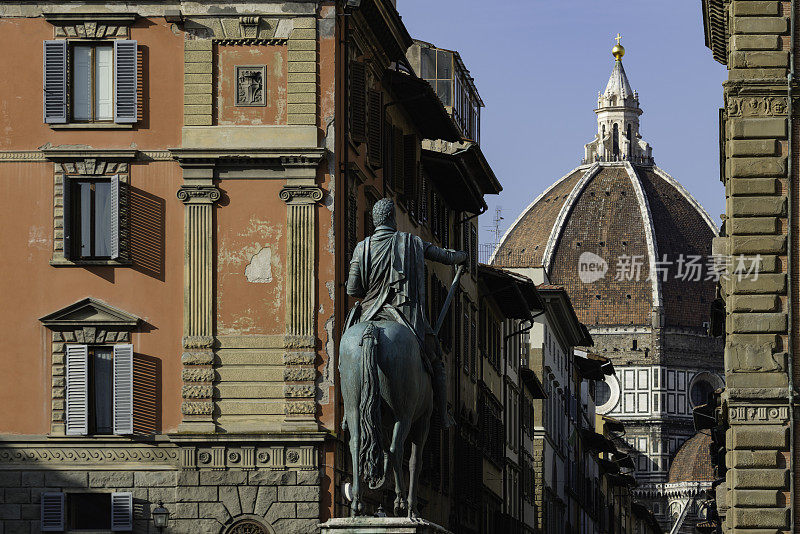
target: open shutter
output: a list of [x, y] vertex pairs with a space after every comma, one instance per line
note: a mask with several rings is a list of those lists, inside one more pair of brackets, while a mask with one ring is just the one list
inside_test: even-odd
[[350, 66], [350, 132], [352, 140], [356, 142], [362, 142], [366, 141], [367, 134], [366, 127], [366, 109], [367, 105], [366, 86], [366, 67], [363, 62], [351, 61]]
[[138, 85], [137, 74], [138, 69], [137, 40], [116, 40], [114, 44], [114, 63], [115, 67], [114, 76], [115, 98], [114, 121], [118, 123], [137, 123], [137, 89]]
[[416, 134], [404, 135], [403, 169], [404, 173], [404, 194], [406, 197], [409, 208], [415, 218], [417, 214], [417, 194], [416, 194], [418, 178], [418, 148], [418, 143]]
[[41, 512], [40, 531], [47, 532], [58, 532], [65, 530], [64, 511], [64, 493], [56, 492], [45, 492], [41, 494]]
[[88, 435], [88, 349], [86, 345], [66, 345], [66, 435]]
[[131, 492], [115, 492], [111, 494], [111, 532], [122, 531], [131, 531], [133, 527], [132, 523], [133, 509]]
[[133, 434], [133, 347], [129, 344], [114, 345], [114, 356], [113, 361], [114, 377], [113, 426], [114, 434], [118, 435]]
[[65, 177], [62, 179], [63, 219], [63, 240], [62, 244], [64, 257], [69, 260], [72, 255], [71, 237], [72, 229], [72, 202], [71, 198], [72, 194], [71, 181]]
[[394, 143], [393, 154], [393, 182], [394, 188], [398, 195], [403, 196], [404, 192], [404, 138], [402, 129], [399, 127], [395, 127], [393, 138]]
[[67, 40], [48, 40], [43, 42], [43, 119], [45, 123], [54, 124], [62, 124], [67, 122]]
[[110, 226], [110, 257], [113, 261], [119, 258], [120, 244], [120, 182], [118, 174], [111, 177], [110, 190], [110, 202], [111, 206], [110, 211], [110, 218], [109, 222]]
[[368, 143], [368, 151], [367, 151], [369, 163], [374, 167], [382, 167], [382, 148], [383, 138], [382, 133], [383, 111], [383, 96], [380, 90], [369, 90], [368, 97], [368, 123], [367, 127]]

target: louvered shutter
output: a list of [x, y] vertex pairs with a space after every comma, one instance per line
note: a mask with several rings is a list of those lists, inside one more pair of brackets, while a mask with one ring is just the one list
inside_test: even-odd
[[62, 124], [67, 122], [67, 40], [49, 40], [43, 42], [43, 119], [46, 124]]
[[88, 435], [88, 347], [84, 345], [66, 345], [66, 435]]
[[110, 206], [110, 220], [108, 221], [110, 226], [110, 256], [112, 260], [118, 259], [120, 254], [120, 182], [118, 174], [111, 177], [110, 190]]
[[111, 532], [122, 531], [131, 531], [133, 527], [132, 522], [133, 511], [132, 492], [115, 492], [111, 494]]
[[137, 89], [138, 85], [137, 74], [138, 69], [137, 40], [116, 40], [114, 44], [114, 63], [115, 67], [114, 74], [115, 100], [114, 117], [115, 123], [135, 123], [137, 119]]
[[417, 213], [417, 201], [418, 163], [418, 143], [416, 134], [404, 135], [404, 149], [403, 153], [404, 157], [403, 167], [404, 173], [404, 192], [412, 215], [416, 217]]
[[114, 354], [113, 361], [113, 392], [113, 426], [114, 434], [118, 435], [133, 434], [133, 346], [129, 344], [120, 344], [113, 347]]
[[71, 237], [72, 231], [72, 193], [71, 180], [63, 176], [62, 182], [63, 200], [63, 237], [62, 242], [64, 258], [70, 259], [72, 255]]
[[367, 104], [366, 81], [366, 67], [364, 63], [355, 61], [351, 61], [350, 66], [350, 104], [349, 108], [350, 112], [350, 132], [352, 140], [359, 143], [367, 140]]
[[383, 127], [383, 96], [381, 92], [376, 90], [369, 90], [368, 94], [367, 139], [368, 146], [367, 151], [369, 163], [374, 167], [382, 167], [382, 145], [383, 139], [382, 135]]
[[393, 152], [393, 171], [394, 189], [400, 196], [404, 196], [404, 138], [402, 129], [395, 126], [393, 138], [394, 143]]
[[39, 530], [45, 532], [58, 532], [65, 530], [64, 509], [64, 493], [56, 492], [45, 492], [41, 494], [41, 517]]
[[394, 168], [393, 163], [394, 139], [394, 128], [387, 115], [383, 121], [383, 140], [382, 138], [383, 170], [382, 175], [384, 191], [384, 196], [388, 196], [387, 189], [394, 189], [394, 183], [393, 176]]

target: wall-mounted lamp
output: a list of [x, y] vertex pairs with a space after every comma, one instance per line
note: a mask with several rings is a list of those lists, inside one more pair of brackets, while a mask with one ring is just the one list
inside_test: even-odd
[[163, 502], [159, 501], [158, 503], [158, 507], [152, 510], [151, 513], [154, 525], [161, 533], [166, 526], [167, 528], [170, 512], [163, 506]]

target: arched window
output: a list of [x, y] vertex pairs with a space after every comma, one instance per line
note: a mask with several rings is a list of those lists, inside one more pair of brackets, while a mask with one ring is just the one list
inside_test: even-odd
[[620, 154], [619, 141], [619, 125], [614, 122], [612, 134], [612, 138], [613, 148], [612, 148], [614, 159], [619, 159]]
[[628, 142], [628, 157], [630, 158], [632, 155], [633, 150], [632, 135], [632, 127], [630, 123], [627, 126], [627, 131], [626, 135]]

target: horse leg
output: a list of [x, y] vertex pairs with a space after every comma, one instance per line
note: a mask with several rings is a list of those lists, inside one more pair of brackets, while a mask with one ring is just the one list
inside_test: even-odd
[[359, 413], [354, 409], [347, 418], [350, 435], [350, 442], [349, 442], [352, 464], [353, 473], [352, 496], [350, 515], [354, 517], [360, 514], [362, 510], [362, 505], [360, 501], [360, 487], [361, 479], [359, 465], [360, 431], [359, 420], [358, 421]]
[[393, 430], [392, 441], [390, 447], [390, 454], [392, 461], [395, 480], [395, 489], [396, 497], [394, 503], [394, 512], [395, 516], [399, 516], [403, 508], [407, 508], [405, 481], [403, 471], [404, 443], [408, 433], [410, 426], [407, 421], [399, 420], [395, 424]]
[[410, 476], [408, 498], [408, 517], [414, 519], [418, 519], [417, 504], [417, 494], [419, 479], [419, 475], [422, 465], [423, 453], [429, 430], [430, 413], [416, 422], [412, 434], [412, 448], [409, 467], [410, 467]]

